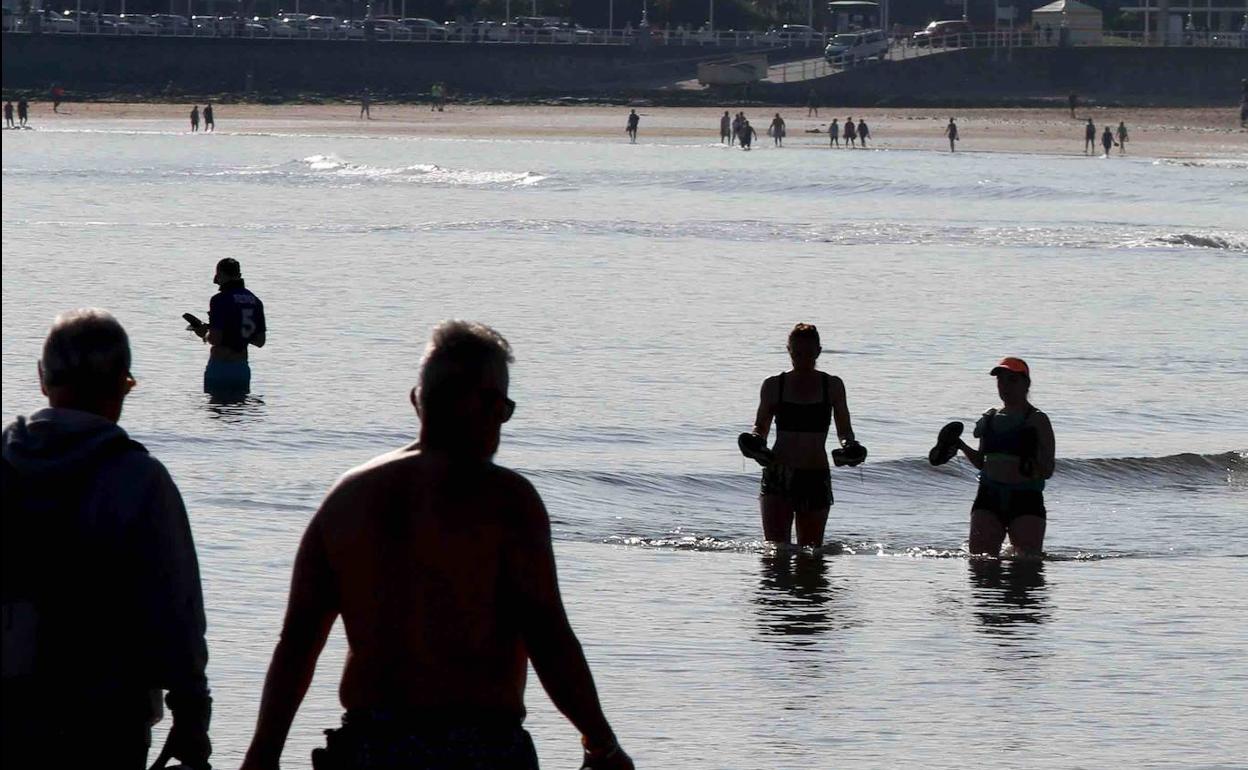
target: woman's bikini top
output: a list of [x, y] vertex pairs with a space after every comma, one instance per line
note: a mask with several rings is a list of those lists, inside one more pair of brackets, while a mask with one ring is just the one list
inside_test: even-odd
[[774, 412], [777, 431], [816, 433], [828, 433], [832, 420], [832, 406], [829, 393], [829, 375], [820, 372], [823, 397], [821, 402], [807, 403], [785, 402], [784, 397], [785, 373], [780, 373], [779, 378], [779, 393]]

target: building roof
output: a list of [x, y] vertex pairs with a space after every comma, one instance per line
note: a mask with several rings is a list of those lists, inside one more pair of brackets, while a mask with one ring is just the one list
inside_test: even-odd
[[1055, 0], [1057, 1], [1035, 9], [1031, 13], [1060, 13], [1065, 12], [1071, 14], [1082, 14], [1086, 15], [1090, 14], [1101, 15], [1101, 11], [1092, 6], [1072, 0]]

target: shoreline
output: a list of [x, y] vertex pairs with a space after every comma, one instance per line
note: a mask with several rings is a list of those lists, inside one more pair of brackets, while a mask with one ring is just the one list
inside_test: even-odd
[[[832, 118], [866, 118], [872, 131], [868, 149], [949, 151], [942, 131], [950, 116], [956, 118], [962, 137], [957, 151], [1082, 157], [1084, 121], [1090, 116], [1099, 130], [1124, 120], [1131, 135], [1126, 158], [1171, 159], [1220, 159], [1248, 161], [1248, 131], [1239, 127], [1237, 114], [1222, 108], [1117, 108], [1092, 105], [1079, 108], [1073, 120], [1065, 108], [879, 108], [851, 106], [820, 107], [819, 116], [807, 116], [808, 109], [771, 105], [704, 107], [669, 107], [635, 104], [642, 121], [638, 145], [666, 142], [717, 144], [719, 116], [744, 109], [758, 132], [755, 149], [773, 149], [765, 129], [776, 112], [786, 120], [786, 148], [828, 148], [827, 126]], [[422, 104], [372, 102], [369, 119], [359, 119], [359, 102], [271, 105], [214, 103], [220, 134], [310, 134], [363, 137], [564, 140], [609, 140], [624, 143], [624, 122], [630, 106], [595, 104], [536, 104], [506, 105], [451, 102], [442, 113]], [[55, 115], [47, 102], [32, 102], [30, 127], [54, 130], [149, 130], [162, 133], [190, 133], [187, 115], [193, 102], [69, 102]]]

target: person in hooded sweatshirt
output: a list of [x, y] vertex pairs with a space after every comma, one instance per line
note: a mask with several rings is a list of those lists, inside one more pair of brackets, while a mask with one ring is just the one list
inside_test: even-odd
[[167, 469], [118, 425], [124, 400], [134, 385], [128, 336], [118, 321], [104, 310], [86, 309], [60, 314], [47, 336], [38, 365], [39, 380], [49, 405], [6, 426], [3, 433], [3, 766], [146, 768], [153, 724], [160, 720], [162, 690], [173, 721], [162, 756], [195, 768], [208, 767], [211, 700], [206, 677], [205, 619], [197, 557], [183, 500]]

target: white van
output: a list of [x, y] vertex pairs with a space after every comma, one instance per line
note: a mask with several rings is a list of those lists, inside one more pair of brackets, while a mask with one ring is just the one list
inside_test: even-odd
[[872, 58], [883, 59], [889, 49], [889, 40], [882, 30], [866, 30], [835, 35], [825, 49], [825, 57], [829, 62], [839, 64], [852, 64]]

